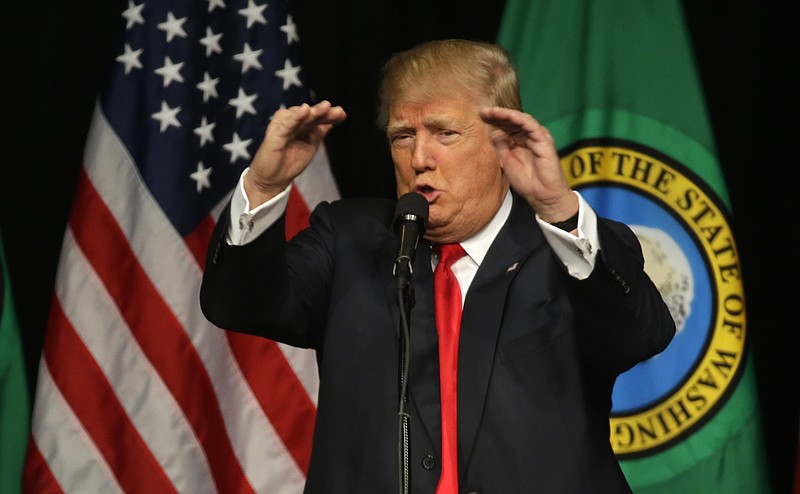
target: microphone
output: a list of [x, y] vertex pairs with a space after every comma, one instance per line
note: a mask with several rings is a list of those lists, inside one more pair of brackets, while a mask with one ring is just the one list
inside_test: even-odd
[[395, 261], [393, 274], [398, 280], [398, 284], [401, 289], [405, 289], [409, 283], [412, 273], [411, 264], [414, 258], [419, 238], [423, 236], [428, 222], [429, 208], [428, 202], [420, 193], [410, 192], [403, 195], [398, 199], [396, 207], [394, 228], [399, 238], [397, 257]]

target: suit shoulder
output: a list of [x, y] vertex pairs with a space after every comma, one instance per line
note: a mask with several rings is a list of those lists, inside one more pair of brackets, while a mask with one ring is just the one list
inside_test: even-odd
[[396, 201], [387, 198], [371, 197], [357, 197], [353, 198], [345, 198], [336, 200], [329, 203], [321, 203], [315, 210], [315, 214], [326, 214], [337, 220], [350, 221], [377, 221], [383, 224], [389, 224], [393, 221], [393, 217]]

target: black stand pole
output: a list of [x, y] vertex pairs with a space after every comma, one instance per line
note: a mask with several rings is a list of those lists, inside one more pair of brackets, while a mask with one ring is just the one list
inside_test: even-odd
[[393, 273], [397, 280], [398, 294], [398, 303], [400, 310], [399, 374], [398, 429], [399, 494], [408, 494], [410, 490], [410, 451], [409, 414], [407, 410], [408, 402], [408, 388], [410, 349], [410, 312], [415, 303], [413, 289], [410, 284], [412, 273], [412, 263], [417, 245], [424, 232], [427, 225], [429, 209], [427, 199], [417, 192], [408, 192], [398, 199], [395, 214], [395, 228], [398, 235], [399, 245]]
[[410, 312], [415, 303], [413, 288], [407, 281], [401, 279], [398, 283], [398, 304], [400, 308], [400, 347], [399, 370], [398, 445], [399, 479], [399, 494], [406, 494], [410, 493], [410, 431], [409, 414], [406, 408], [408, 404], [408, 371], [410, 352]]

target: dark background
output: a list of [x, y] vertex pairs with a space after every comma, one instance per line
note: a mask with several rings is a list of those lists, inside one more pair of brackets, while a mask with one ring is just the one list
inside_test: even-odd
[[[743, 269], [748, 312], [748, 332], [754, 353], [769, 466], [775, 494], [790, 494], [798, 444], [798, 388], [796, 322], [798, 239], [795, 174], [798, 167], [797, 80], [798, 18], [787, 8], [750, 0], [722, 2], [685, 0], [684, 6], [714, 131], [719, 156], [733, 204], [732, 223]], [[0, 221], [9, 263], [32, 389], [35, 384], [36, 369], [53, 288], [60, 247], [91, 113], [107, 64], [113, 63], [116, 38], [124, 26], [120, 13], [128, 4], [125, 0], [68, 2], [45, 0], [41, 2], [7, 2], [2, 22], [4, 95], [9, 114], [3, 114], [2, 178], [0, 182]], [[394, 196], [393, 174], [385, 143], [373, 124], [378, 67], [389, 54], [426, 39], [454, 37], [495, 40], [503, 8], [503, 1], [445, 0], [366, 1], [293, 0], [292, 4], [304, 52], [304, 74], [317, 96], [342, 105], [348, 112], [348, 121], [331, 132], [327, 145], [334, 173], [343, 196], [376, 195]]]

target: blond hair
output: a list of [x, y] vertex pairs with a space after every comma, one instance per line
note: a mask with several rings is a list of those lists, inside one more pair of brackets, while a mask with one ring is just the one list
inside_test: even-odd
[[379, 88], [379, 105], [377, 123], [382, 130], [388, 125], [390, 106], [399, 101], [417, 100], [431, 101], [439, 97], [462, 93], [473, 95], [476, 102], [483, 102], [490, 105], [522, 110], [518, 78], [515, 68], [507, 51], [498, 45], [482, 42], [456, 39], [430, 41], [392, 56], [383, 67], [381, 84]]

